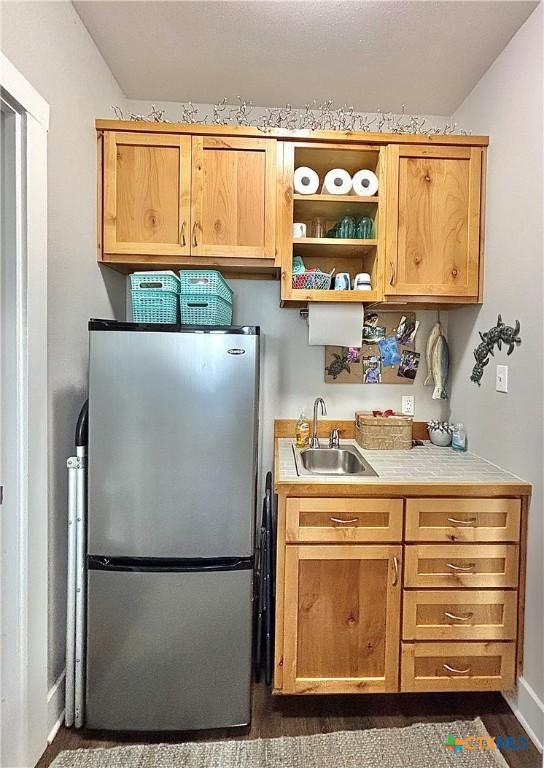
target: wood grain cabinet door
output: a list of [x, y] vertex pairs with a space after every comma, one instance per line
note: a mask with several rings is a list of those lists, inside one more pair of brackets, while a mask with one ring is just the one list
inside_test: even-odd
[[276, 141], [271, 139], [221, 138], [193, 136], [191, 255], [209, 257], [275, 258], [276, 159]]
[[363, 545], [290, 545], [286, 546], [284, 608], [284, 654], [283, 693], [348, 693], [398, 691], [401, 575], [401, 546]]
[[387, 215], [386, 232], [385, 295], [457, 297], [477, 297], [479, 292], [480, 224], [482, 149], [475, 147], [438, 147], [389, 145], [387, 152]]
[[104, 192], [103, 196], [104, 214], [104, 253], [116, 254], [177, 257], [190, 254], [190, 211], [191, 137], [156, 133], [105, 132], [104, 141]]

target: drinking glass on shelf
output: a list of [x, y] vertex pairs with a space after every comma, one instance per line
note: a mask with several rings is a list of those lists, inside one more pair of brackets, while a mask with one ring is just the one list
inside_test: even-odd
[[350, 216], [344, 216], [341, 220], [337, 237], [342, 238], [349, 239], [353, 239], [355, 235], [355, 223], [354, 219]]
[[363, 239], [370, 239], [372, 231], [373, 225], [372, 219], [368, 216], [364, 216], [357, 222], [356, 231], [356, 238]]
[[323, 218], [318, 217], [318, 218], [313, 219], [312, 224], [312, 237], [316, 238], [320, 238], [325, 237], [325, 223]]

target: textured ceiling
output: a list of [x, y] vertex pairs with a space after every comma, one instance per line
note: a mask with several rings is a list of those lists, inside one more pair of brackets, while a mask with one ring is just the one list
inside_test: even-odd
[[213, 104], [228, 95], [230, 103], [239, 95], [259, 105], [280, 106], [289, 103], [297, 107], [313, 100], [333, 99], [336, 105], [351, 104], [361, 111], [399, 111], [402, 103], [410, 113], [452, 114], [538, 3], [521, 0], [476, 0], [441, 2], [430, 0], [383, 0], [319, 1], [308, 0], [193, 2], [107, 2], [87, 0], [73, 4], [128, 98], [155, 101], [190, 101]]

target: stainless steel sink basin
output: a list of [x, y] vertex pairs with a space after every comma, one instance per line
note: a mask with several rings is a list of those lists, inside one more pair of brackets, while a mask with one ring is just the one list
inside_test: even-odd
[[368, 464], [354, 447], [350, 446], [336, 448], [306, 448], [301, 450], [293, 448], [298, 475], [317, 474], [321, 475], [360, 476], [378, 476], [373, 468]]

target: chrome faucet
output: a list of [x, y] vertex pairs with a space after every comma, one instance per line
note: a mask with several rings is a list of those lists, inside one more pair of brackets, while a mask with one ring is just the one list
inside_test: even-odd
[[318, 435], [318, 406], [321, 405], [321, 413], [323, 416], [327, 415], [326, 405], [323, 398], [319, 397], [314, 400], [313, 417], [313, 423], [312, 436], [310, 440], [310, 448], [320, 448], [320, 445]]

